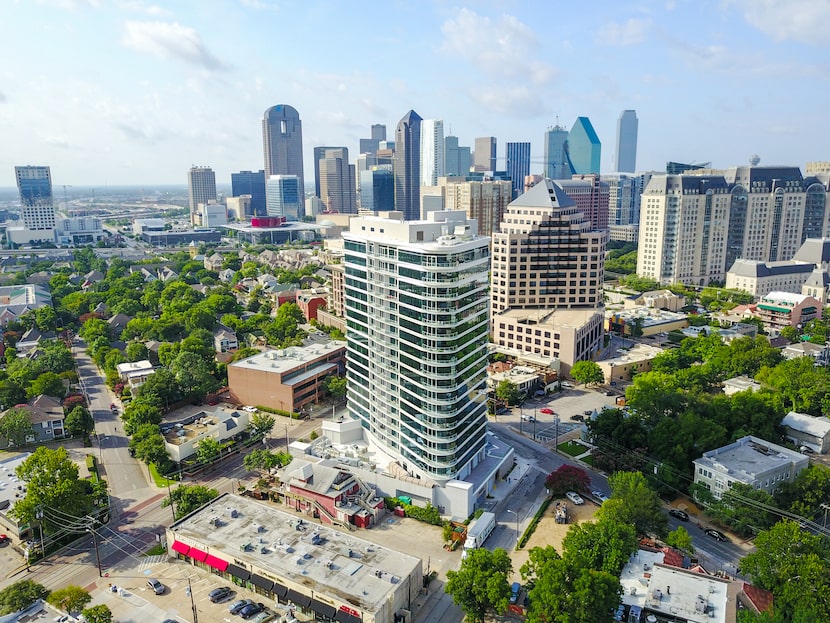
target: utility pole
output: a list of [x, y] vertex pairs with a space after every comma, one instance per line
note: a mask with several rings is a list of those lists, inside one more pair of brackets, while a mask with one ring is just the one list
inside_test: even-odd
[[95, 519], [89, 516], [86, 517], [90, 520], [90, 524], [87, 528], [87, 531], [92, 533], [93, 540], [96, 556], [96, 560], [99, 573], [99, 577], [103, 577], [101, 565], [100, 554], [98, 544], [97, 535], [97, 531], [95, 527]]
[[193, 615], [193, 623], [198, 623], [198, 613], [197, 609], [192, 593], [191, 582], [189, 576], [187, 579], [188, 586], [187, 589], [187, 593], [190, 598], [192, 611]]

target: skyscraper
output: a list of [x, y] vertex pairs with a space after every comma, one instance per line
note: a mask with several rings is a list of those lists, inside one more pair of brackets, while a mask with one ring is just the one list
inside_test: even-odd
[[463, 178], [441, 178], [445, 181], [444, 204], [446, 210], [462, 210], [467, 214], [468, 218], [478, 223], [478, 234], [488, 237], [497, 232], [507, 206], [512, 200], [512, 182], [504, 180], [463, 180]]
[[486, 455], [486, 368], [487, 364], [489, 239], [475, 234], [477, 225], [459, 211], [434, 211], [426, 221], [404, 221], [398, 218], [360, 217], [352, 219], [348, 233], [344, 232], [345, 293], [347, 330], [347, 408], [373, 442], [410, 475], [442, 485], [452, 479], [466, 479]]
[[600, 173], [601, 153], [601, 143], [588, 117], [578, 117], [568, 136], [568, 153], [572, 170], [574, 174]]
[[459, 146], [458, 137], [454, 136], [445, 136], [445, 174], [448, 176], [459, 176], [466, 175], [470, 172], [471, 160], [471, 151], [469, 146]]
[[360, 172], [360, 200], [361, 209], [372, 211], [394, 211], [394, 178], [391, 165], [377, 165]]
[[299, 186], [299, 177], [292, 175], [277, 175], [269, 177], [266, 183], [267, 216], [282, 216], [294, 221], [298, 220], [303, 216], [304, 206], [304, 198]]
[[232, 190], [232, 196], [237, 197], [243, 195], [251, 195], [250, 210], [253, 215], [266, 215], [265, 170], [254, 171], [242, 171], [231, 174]]
[[635, 110], [624, 110], [618, 119], [617, 126], [617, 142], [614, 163], [615, 167], [615, 171], [635, 173], [636, 167], [637, 139], [638, 135], [638, 121]]
[[433, 186], [437, 185], [438, 178], [445, 175], [445, 165], [444, 128], [442, 120], [428, 119], [421, 122], [421, 184], [425, 186]]
[[405, 220], [418, 220], [420, 216], [420, 153], [421, 123], [422, 119], [414, 110], [410, 110], [398, 123], [395, 134], [394, 170], [395, 184], [395, 210], [403, 212]]
[[375, 154], [379, 147], [379, 143], [382, 141], [386, 141], [386, 126], [382, 124], [373, 124], [371, 127], [371, 138], [359, 140], [359, 150], [361, 154], [366, 153]]
[[264, 159], [266, 176], [277, 175], [296, 175], [300, 183], [300, 190], [304, 195], [303, 151], [302, 136], [302, 124], [297, 110], [288, 105], [275, 105], [264, 112], [263, 125]]
[[473, 159], [474, 157], [474, 167], [475, 171], [496, 171], [497, 147], [497, 142], [496, 137], [479, 137], [475, 139]]
[[[326, 206], [327, 212], [352, 214], [357, 213], [356, 200], [355, 166], [349, 163], [348, 149], [344, 147], [325, 148], [319, 161], [315, 161], [315, 168], [319, 170], [318, 174], [320, 191], [319, 197]], [[317, 156], [317, 148], [315, 148], [315, 159]]]
[[[22, 218], [24, 229], [31, 231], [50, 231], [55, 229], [55, 213], [52, 188], [51, 171], [49, 166], [15, 166], [15, 172], [22, 210]], [[44, 235], [47, 240], [54, 237], [53, 233]]]
[[505, 148], [505, 153], [506, 169], [511, 178], [512, 186], [512, 198], [516, 198], [523, 191], [524, 185], [524, 177], [530, 174], [530, 164], [531, 144], [528, 142], [507, 142]]
[[570, 177], [573, 172], [568, 162], [567, 150], [568, 132], [561, 126], [557, 124], [546, 131], [544, 138], [544, 153], [545, 169], [542, 176], [552, 179], [565, 179]]
[[215, 174], [213, 170], [209, 167], [205, 167], [193, 166], [188, 173], [188, 183], [189, 205], [191, 216], [197, 212], [199, 202], [205, 204], [217, 201]]
[[609, 183], [600, 180], [600, 176], [592, 174], [590, 175], [573, 176], [569, 179], [555, 181], [568, 195], [591, 224], [592, 228], [596, 230], [608, 230], [609, 214]]

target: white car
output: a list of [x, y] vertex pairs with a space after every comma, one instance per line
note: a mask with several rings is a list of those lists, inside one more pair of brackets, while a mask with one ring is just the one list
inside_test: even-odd
[[598, 490], [595, 490], [591, 492], [594, 497], [600, 500], [601, 504], [609, 498], [605, 494]]
[[584, 504], [583, 498], [573, 491], [566, 492], [566, 496], [574, 505], [580, 505]]

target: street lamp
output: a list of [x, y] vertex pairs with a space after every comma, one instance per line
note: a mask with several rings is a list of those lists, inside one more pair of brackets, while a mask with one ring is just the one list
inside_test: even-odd
[[516, 518], [516, 530], [517, 546], [520, 538], [519, 529], [519, 518], [518, 513], [512, 510], [506, 508], [506, 512], [513, 514]]

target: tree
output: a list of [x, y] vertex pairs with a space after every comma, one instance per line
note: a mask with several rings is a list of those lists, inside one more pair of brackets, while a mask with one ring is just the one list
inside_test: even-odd
[[137, 427], [132, 436], [129, 445], [133, 450], [137, 458], [148, 465], [152, 463], [158, 467], [160, 471], [164, 471], [170, 461], [165, 444], [165, 440], [161, 433], [157, 424], [145, 423]]
[[144, 360], [147, 360], [149, 356], [148, 350], [145, 344], [141, 342], [132, 342], [127, 345], [125, 353], [128, 361], [133, 362]]
[[174, 505], [176, 519], [182, 518], [197, 509], [214, 499], [218, 496], [218, 491], [214, 489], [210, 489], [202, 485], [181, 485], [172, 491], [170, 497], [164, 499], [161, 506], [170, 506], [171, 500]]
[[[37, 511], [41, 506], [49, 507], [56, 514], [80, 518], [85, 516], [93, 509], [93, 496], [89, 484], [84, 480], [80, 479], [78, 467], [70, 458], [65, 448], [50, 449], [45, 447], [39, 447], [16, 468], [16, 475], [27, 484], [25, 497], [17, 501], [10, 513], [20, 523], [28, 523], [35, 520]], [[45, 531], [52, 531], [64, 527], [64, 521], [53, 520], [48, 516], [44, 516], [43, 523]]]
[[94, 420], [91, 414], [84, 406], [78, 405], [71, 410], [65, 419], [65, 426], [67, 430], [71, 435], [85, 437], [94, 429]]
[[575, 466], [564, 464], [548, 475], [545, 482], [545, 486], [551, 496], [557, 497], [563, 495], [569, 491], [587, 491], [590, 485], [590, 477], [585, 470]]
[[687, 554], [694, 554], [695, 550], [693, 546], [693, 541], [687, 530], [683, 526], [679, 526], [674, 530], [669, 533], [665, 540], [666, 544]]
[[163, 415], [160, 408], [151, 401], [152, 395], [148, 396], [140, 396], [131, 402], [125, 409], [122, 418], [125, 423], [125, 430], [128, 435], [133, 435], [138, 428], [144, 424], [151, 424], [157, 426], [161, 422]]
[[606, 520], [604, 521], [579, 523], [571, 526], [562, 542], [564, 557], [573, 567], [586, 568], [605, 572], [618, 577], [623, 568], [637, 548], [637, 536], [633, 526]]
[[274, 416], [265, 412], [259, 411], [251, 415], [250, 422], [253, 436], [266, 435], [271, 432], [276, 420]]
[[30, 580], [20, 580], [0, 590], [0, 615], [4, 615], [14, 613], [24, 609], [39, 599], [44, 599], [50, 592], [42, 585]]
[[221, 445], [214, 437], [206, 437], [201, 440], [196, 448], [197, 459], [201, 462], [210, 462], [220, 454], [221, 450]]
[[767, 492], [747, 484], [735, 482], [729, 489], [724, 491], [720, 500], [717, 500], [707, 508], [707, 512], [712, 518], [725, 524], [740, 536], [748, 537], [763, 529], [769, 528], [776, 520], [768, 513], [758, 512], [759, 507], [770, 506], [774, 504], [772, 496]]
[[108, 606], [104, 604], [99, 604], [83, 610], [82, 614], [87, 623], [112, 623], [112, 613]]
[[508, 379], [504, 379], [497, 384], [495, 392], [498, 399], [509, 405], [513, 405], [518, 403], [518, 398], [519, 394], [517, 385]]
[[195, 353], [182, 351], [170, 365], [170, 369], [174, 374], [184, 396], [190, 398], [203, 397], [218, 388], [218, 383], [211, 370], [204, 359]]
[[80, 586], [73, 585], [69, 585], [65, 587], [52, 592], [46, 599], [49, 604], [58, 609], [70, 613], [80, 613], [92, 598], [90, 594]]
[[243, 459], [243, 465], [246, 470], [250, 472], [258, 472], [261, 477], [268, 473], [271, 469], [280, 465], [280, 460], [276, 455], [267, 450], [260, 449], [256, 449], [247, 454]]
[[[26, 392], [19, 384], [7, 379], [0, 382], [0, 403], [3, 409], [12, 407], [25, 402], [26, 400]], [[6, 353], [14, 349], [7, 349]]]
[[325, 382], [326, 389], [332, 397], [338, 398], [342, 398], [346, 395], [347, 385], [346, 377], [328, 376]]
[[160, 368], [155, 371], [137, 390], [136, 394], [142, 398], [152, 396], [158, 397], [158, 404], [166, 409], [172, 404], [181, 399], [182, 395], [174, 374], [169, 370], [165, 368]]
[[30, 398], [43, 395], [59, 398], [63, 398], [66, 392], [66, 388], [61, 378], [55, 372], [45, 372], [39, 376], [30, 383], [28, 394]]
[[26, 443], [27, 436], [32, 435], [33, 431], [30, 413], [27, 408], [21, 408], [13, 407], [5, 412], [0, 420], [0, 436], [19, 447]]
[[445, 591], [453, 597], [453, 602], [461, 608], [469, 623], [483, 623], [487, 614], [492, 611], [501, 614], [507, 609], [511, 592], [508, 579], [512, 571], [512, 564], [505, 549], [498, 548], [492, 552], [483, 548], [471, 550], [462, 561], [460, 570], [448, 570]]
[[666, 535], [667, 528], [667, 517], [663, 510], [663, 505], [656, 493], [649, 485], [642, 473], [638, 472], [617, 472], [607, 479], [612, 492], [611, 499], [602, 505], [596, 514], [599, 519], [608, 518], [614, 518], [618, 521], [632, 524], [635, 528], [638, 535], [654, 534], [658, 536]]
[[587, 385], [600, 384], [604, 382], [604, 375], [601, 368], [596, 362], [589, 360], [577, 361], [571, 368], [570, 373], [571, 377], [579, 383]]

